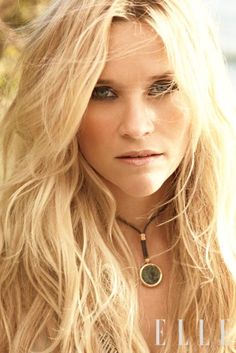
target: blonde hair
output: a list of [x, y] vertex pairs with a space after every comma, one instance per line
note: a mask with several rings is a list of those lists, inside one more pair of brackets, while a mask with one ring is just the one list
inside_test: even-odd
[[[173, 314], [173, 322], [178, 318], [185, 321], [184, 337], [190, 337], [191, 346], [176, 347], [174, 352], [204, 352], [202, 348], [196, 346], [199, 319], [204, 319], [206, 328], [211, 333], [213, 345], [206, 348], [208, 353], [235, 352], [236, 323], [236, 286], [235, 267], [236, 263], [235, 220], [236, 211], [235, 190], [235, 111], [232, 103], [230, 87], [226, 79], [224, 62], [205, 9], [199, 0], [162, 0], [80, 0], [55, 0], [42, 15], [25, 28], [25, 46], [21, 60], [21, 76], [17, 93], [1, 123], [3, 162], [3, 180], [1, 184], [0, 241], [0, 352], [32, 352], [34, 344], [44, 331], [51, 339], [42, 348], [43, 352], [79, 353], [106, 352], [131, 352], [148, 353], [148, 348], [138, 324], [138, 307], [135, 264], [132, 254], [115, 219], [116, 205], [113, 196], [96, 173], [83, 158], [78, 147], [77, 133], [92, 92], [107, 60], [110, 29], [113, 21], [138, 21], [150, 25], [162, 39], [169, 58], [175, 69], [175, 80], [186, 98], [192, 120], [191, 143], [173, 179], [174, 196], [169, 200], [169, 218], [166, 223], [170, 232], [174, 259], [171, 283], [178, 281], [181, 294], [176, 307], [170, 302]], [[225, 346], [218, 344], [220, 318], [227, 320], [226, 329], [229, 343]], [[163, 352], [173, 352], [172, 345], [177, 335], [174, 326], [170, 324]]]

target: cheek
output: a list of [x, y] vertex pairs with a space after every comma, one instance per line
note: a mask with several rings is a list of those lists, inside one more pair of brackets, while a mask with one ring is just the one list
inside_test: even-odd
[[173, 120], [171, 124], [169, 124], [169, 133], [172, 139], [173, 138], [175, 140], [179, 140], [181, 143], [181, 141], [186, 139], [188, 134], [189, 126], [190, 128], [189, 119], [186, 117], [182, 115], [184, 114], [175, 114], [175, 116], [173, 116]]
[[167, 119], [164, 124], [160, 124], [159, 128], [161, 129], [160, 133], [166, 142], [166, 147], [169, 152], [169, 156], [174, 163], [178, 163], [183, 157], [186, 151], [189, 142], [191, 122], [190, 115], [186, 106], [182, 104], [176, 104], [176, 101], [175, 104], [171, 104], [168, 106], [166, 106], [165, 113], [162, 117]]
[[172, 141], [172, 146], [173, 155], [175, 155], [177, 160], [181, 160], [185, 154], [188, 145], [190, 134], [190, 119], [182, 114], [179, 114], [176, 118], [176, 122], [174, 127], [173, 125], [172, 133], [170, 137]]
[[78, 138], [79, 144], [82, 150], [88, 150], [95, 147], [98, 148], [103, 147], [107, 140], [112, 134], [111, 130], [111, 126], [109, 126], [109, 121], [105, 117], [98, 113], [92, 111], [88, 111], [82, 120], [78, 134]]
[[165, 134], [166, 134], [174, 141], [180, 142], [188, 138], [188, 134], [190, 126], [190, 115], [188, 111], [187, 106], [181, 102], [179, 97], [175, 98], [177, 99], [173, 99], [169, 105], [165, 107], [165, 111], [164, 116], [166, 118], [166, 122], [162, 125], [165, 127]]

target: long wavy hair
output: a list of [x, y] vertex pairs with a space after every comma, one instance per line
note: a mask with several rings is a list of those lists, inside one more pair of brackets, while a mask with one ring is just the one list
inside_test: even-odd
[[[114, 21], [136, 21], [150, 25], [162, 39], [169, 59], [174, 68], [175, 79], [188, 104], [188, 113], [191, 117], [191, 141], [173, 179], [173, 195], [168, 201], [168, 216], [165, 223], [171, 236], [171, 247], [173, 254], [173, 268], [170, 281], [179, 285], [178, 306], [167, 298], [173, 321], [168, 325], [166, 345], [162, 347], [162, 352], [171, 353], [175, 342], [175, 352], [206, 352], [197, 343], [199, 320], [204, 319], [206, 333], [210, 331], [212, 344], [205, 349], [207, 353], [236, 353], [236, 195], [235, 191], [236, 169], [235, 163], [236, 147], [235, 109], [222, 55], [214, 35], [215, 30], [201, 1], [189, 0], [54, 0], [44, 13], [19, 32], [26, 43], [19, 63], [20, 77], [17, 92], [0, 124], [3, 167], [0, 198], [0, 351], [6, 353], [33, 352], [36, 342], [43, 352], [77, 353], [108, 352], [131, 353], [148, 353], [149, 349], [139, 326], [136, 265], [126, 241], [116, 221], [116, 203], [110, 191], [80, 153], [77, 132], [94, 88], [107, 60], [110, 30]], [[188, 346], [177, 346], [174, 322], [178, 319], [184, 319], [184, 337], [192, 343]], [[219, 346], [219, 324], [225, 318], [227, 345]]]

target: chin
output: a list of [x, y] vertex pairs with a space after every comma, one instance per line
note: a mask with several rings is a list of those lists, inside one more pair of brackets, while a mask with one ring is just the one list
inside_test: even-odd
[[136, 185], [138, 184], [133, 184], [128, 187], [120, 187], [121, 190], [128, 195], [132, 197], [138, 197], [136, 198], [146, 197], [150, 196], [157, 192], [161, 187], [163, 183], [159, 183], [161, 184], [146, 185], [142, 184]]
[[154, 194], [162, 187], [166, 180], [165, 176], [158, 178], [156, 174], [154, 177], [130, 178], [110, 179], [102, 177], [103, 180], [109, 189], [113, 192], [117, 193], [121, 192], [131, 197], [137, 198], [141, 198], [150, 196]]

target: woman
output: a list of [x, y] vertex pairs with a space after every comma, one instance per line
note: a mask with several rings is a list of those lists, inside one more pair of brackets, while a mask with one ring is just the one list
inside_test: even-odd
[[0, 304], [1, 352], [47, 352], [74, 353], [109, 352], [169, 353], [189, 352], [236, 353], [235, 214], [235, 113], [224, 71], [224, 64], [204, 7], [194, 0], [177, 1], [91, 0], [56, 0], [41, 16], [25, 29], [27, 33], [18, 92], [1, 124], [4, 168], [1, 190], [1, 299]]

